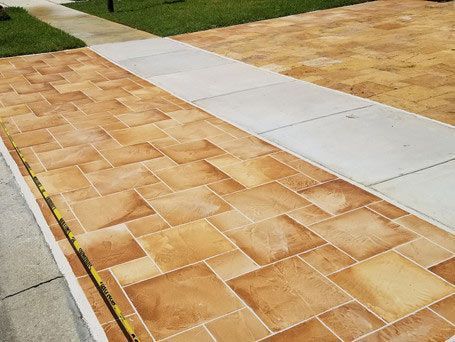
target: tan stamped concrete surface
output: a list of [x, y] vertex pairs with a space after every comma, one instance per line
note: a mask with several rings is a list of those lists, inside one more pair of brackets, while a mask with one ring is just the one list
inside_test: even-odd
[[[369, 341], [399, 337], [403, 339], [443, 341], [455, 334], [454, 273], [455, 237], [383, 200], [206, 113], [121, 69], [86, 48], [70, 51], [0, 59], [0, 113], [26, 157], [53, 198], [125, 313], [131, 320], [142, 340], [201, 341], [251, 341], [266, 338], [272, 341], [317, 340], [351, 340], [361, 337]], [[124, 340], [120, 330], [34, 187], [23, 166], [18, 162], [20, 168], [107, 335], [112, 342]], [[13, 158], [19, 160], [3, 136]]]
[[400, 1], [380, 0], [357, 5], [297, 15], [176, 36], [177, 40], [267, 69], [324, 86], [370, 99], [450, 124], [455, 125], [455, 61], [453, 49], [455, 6], [453, 1], [444, 3], [416, 0], [406, 0]]

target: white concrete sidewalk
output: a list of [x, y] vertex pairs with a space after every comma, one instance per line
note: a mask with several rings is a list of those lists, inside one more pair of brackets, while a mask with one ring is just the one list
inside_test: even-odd
[[142, 40], [93, 46], [94, 51], [141, 77], [217, 116], [319, 165], [372, 191], [381, 194], [393, 202], [417, 212], [446, 229], [455, 229], [455, 127], [444, 124], [374, 102], [267, 71], [236, 61], [166, 38]]

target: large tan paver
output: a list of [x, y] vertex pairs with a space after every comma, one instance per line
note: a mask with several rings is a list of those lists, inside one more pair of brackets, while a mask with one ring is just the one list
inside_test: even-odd
[[415, 0], [394, 1], [382, 0], [357, 5], [326, 10], [176, 36], [175, 39], [251, 64], [297, 78], [373, 100], [413, 112], [450, 124], [455, 125], [455, 61], [452, 51], [454, 2], [443, 3]]
[[58, 28], [82, 40], [88, 45], [143, 39], [156, 37], [152, 34], [139, 30], [98, 17], [87, 14], [58, 4], [59, 1], [37, 0], [1, 0], [0, 2], [8, 6], [18, 6], [23, 7], [32, 15], [54, 27]]
[[[143, 340], [164, 339], [191, 341], [211, 340], [211, 334], [221, 341], [235, 335], [240, 340], [256, 340], [266, 337], [276, 340], [337, 340], [337, 335], [349, 340], [365, 335], [387, 336], [391, 333], [428, 339], [443, 340], [455, 333], [455, 327], [442, 317], [454, 317], [447, 300], [454, 292], [453, 273], [454, 236], [394, 206], [183, 101], [114, 65], [87, 48], [70, 51], [0, 59], [0, 114], [32, 166], [43, 181], [91, 260], [97, 268]], [[46, 219], [111, 341], [122, 340], [121, 332], [30, 180], [12, 148], [1, 135], [36, 197]], [[415, 246], [424, 244], [426, 248], [415, 252]], [[33, 97], [21, 96], [24, 91]]]

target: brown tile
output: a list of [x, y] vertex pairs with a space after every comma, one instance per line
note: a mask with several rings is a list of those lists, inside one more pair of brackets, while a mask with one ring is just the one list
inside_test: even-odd
[[318, 320], [314, 318], [308, 321], [307, 321], [278, 334], [264, 340], [268, 342], [287, 342], [310, 341], [325, 341], [329, 342], [334, 341], [339, 341], [339, 339], [335, 336], [325, 327]]
[[[50, 224], [49, 227], [56, 241], [60, 241], [61, 240], [66, 239], [66, 236], [59, 224], [58, 224], [56, 220], [54, 220], [53, 224]], [[77, 235], [85, 233], [85, 231], [77, 220], [73, 219], [71, 220], [66, 220], [66, 222], [73, 234]]]
[[147, 185], [156, 183], [159, 181], [146, 167], [141, 164], [129, 164], [126, 165], [104, 170], [94, 172], [86, 174], [88, 178], [99, 192], [103, 195], [109, 194]]
[[348, 297], [298, 258], [290, 258], [231, 280], [228, 283], [234, 290], [258, 315], [272, 331], [278, 331], [325, 311], [332, 307], [348, 301]]
[[112, 131], [111, 134], [117, 141], [123, 145], [131, 145], [139, 143], [148, 142], [158, 139], [165, 138], [167, 135], [163, 131], [159, 129], [153, 124], [147, 124], [145, 125]]
[[358, 260], [362, 260], [416, 238], [415, 234], [409, 231], [381, 216], [365, 208], [361, 208], [354, 211], [334, 217], [311, 226], [311, 229], [336, 246], [351, 256]]
[[129, 221], [155, 213], [136, 192], [130, 190], [98, 198], [95, 198], [79, 202], [71, 205], [75, 214], [81, 222], [85, 229], [89, 230], [93, 230]]
[[[60, 194], [55, 196], [50, 196], [54, 204], [58, 209], [65, 220], [68, 221], [75, 219], [75, 218], [72, 212], [62, 196]], [[52, 225], [57, 223], [57, 221], [53, 215], [53, 214], [49, 208], [47, 202], [41, 197], [36, 200], [45, 219], [48, 224]], [[35, 185], [32, 186], [36, 189]]]
[[112, 168], [112, 166], [104, 159], [99, 159], [101, 160], [97, 160], [79, 165], [80, 168], [85, 174], [101, 170]]
[[164, 340], [167, 342], [213, 342], [213, 339], [208, 332], [208, 331], [201, 326], [198, 326], [198, 327], [188, 330], [184, 332], [171, 337], [167, 339]]
[[247, 309], [242, 309], [242, 310], [235, 312], [211, 322], [207, 324], [207, 327], [217, 341], [223, 342], [252, 341], [256, 341], [269, 335], [267, 328], [262, 324], [258, 318]]
[[361, 341], [396, 341], [400, 340], [407, 341], [444, 341], [450, 339], [455, 333], [455, 328], [438, 316], [426, 309], [424, 309], [389, 326], [373, 334], [367, 336]]
[[450, 283], [455, 285], [455, 257], [452, 258], [429, 268], [429, 270], [438, 275], [446, 280]]
[[145, 217], [129, 222], [126, 224], [128, 228], [135, 237], [139, 237], [148, 234], [160, 231], [169, 228], [169, 226], [159, 215], [155, 214], [150, 216]]
[[390, 251], [334, 274], [328, 277], [365, 305], [372, 311], [388, 322], [398, 319], [449, 294], [453, 291], [449, 285], [422, 268], [393, 252]]
[[231, 211], [227, 211], [217, 215], [208, 218], [208, 221], [221, 231], [225, 231], [243, 226], [252, 222], [246, 218], [246, 217], [237, 211], [233, 210]]
[[[101, 324], [106, 323], [115, 319], [111, 312], [109, 311], [108, 307], [101, 296], [98, 290], [93, 283], [92, 279], [88, 276], [85, 276], [79, 279], [79, 283], [87, 298], [98, 320]], [[101, 278], [111, 294], [115, 299], [116, 302], [121, 308], [123, 315], [129, 315], [134, 313], [134, 311], [126, 297], [110, 272], [108, 270], [100, 272]]]
[[256, 221], [278, 215], [310, 204], [307, 200], [282, 186], [277, 183], [270, 183], [225, 196], [225, 199], [231, 204], [242, 212], [248, 217], [254, 221]]
[[178, 165], [177, 163], [176, 163], [171, 159], [166, 156], [162, 156], [162, 157], [155, 158], [147, 161], [144, 161], [143, 164], [153, 172], [163, 169]]
[[259, 265], [265, 265], [279, 260], [305, 251], [326, 243], [326, 242], [300, 224], [285, 215], [280, 216], [228, 232], [227, 234], [235, 243]]
[[79, 169], [78, 167], [72, 166], [70, 167], [64, 168], [41, 173], [39, 174], [39, 178], [48, 193], [51, 195], [90, 187], [90, 184]]
[[148, 201], [164, 195], [168, 194], [172, 192], [164, 183], [161, 182], [153, 184], [144, 186], [136, 189], [139, 193], [142, 196]]
[[50, 133], [46, 130], [36, 130], [36, 131], [14, 134], [12, 137], [17, 145], [21, 148], [31, 146], [43, 144], [53, 142], [54, 140]]
[[107, 149], [102, 151], [101, 153], [112, 165], [117, 166], [148, 160], [162, 156], [163, 155], [159, 152], [152, 146], [148, 143], [142, 143], [128, 146], [112, 149]]
[[27, 105], [23, 104], [19, 104], [19, 105], [10, 106], [6, 106], [2, 108], [0, 106], [0, 117], [9, 117], [13, 116], [26, 114], [31, 113], [30, 109]]
[[214, 271], [218, 276], [224, 280], [230, 279], [236, 277], [240, 275], [254, 270], [258, 268], [258, 267], [255, 263], [239, 250], [234, 250], [212, 258], [206, 261], [206, 262]]
[[208, 185], [209, 188], [219, 195], [222, 196], [241, 190], [246, 188], [244, 186], [234, 180], [229, 178], [229, 179], [224, 180], [219, 182]]
[[178, 225], [214, 215], [227, 211], [231, 209], [230, 205], [225, 202], [210, 191], [205, 186], [163, 196], [150, 201], [153, 207], [172, 225]]
[[194, 108], [195, 109], [185, 110], [180, 110], [169, 112], [167, 112], [167, 115], [183, 124], [193, 122], [210, 118], [210, 115], [200, 109]]
[[154, 263], [150, 259], [149, 257], [145, 257], [137, 259], [125, 263], [114, 266], [111, 270], [117, 279], [121, 286], [126, 286], [130, 284], [138, 282], [155, 276], [160, 274], [160, 272]]
[[242, 307], [242, 305], [218, 278], [203, 264], [197, 264], [129, 286], [125, 288], [126, 292], [155, 338], [161, 339], [197, 325], [206, 321], [228, 313]]
[[63, 195], [67, 202], [71, 204], [72, 203], [92, 198], [99, 197], [99, 195], [97, 191], [91, 185], [90, 187], [86, 187], [84, 188], [66, 192]]
[[169, 117], [160, 111], [155, 109], [151, 109], [143, 112], [133, 112], [120, 115], [118, 117], [121, 121], [131, 127], [143, 125], [169, 119]]
[[268, 156], [246, 161], [236, 164], [232, 164], [221, 169], [246, 187], [252, 187], [294, 174], [298, 172], [293, 169]]
[[396, 222], [416, 232], [417, 233], [422, 235], [431, 241], [438, 244], [455, 253], [455, 237], [451, 234], [421, 219], [413, 215], [410, 215], [397, 219]]
[[325, 275], [335, 272], [342, 268], [346, 267], [356, 262], [346, 254], [331, 245], [325, 245], [318, 248], [308, 252], [301, 255], [300, 256], [303, 260], [312, 266], [320, 272]]
[[88, 146], [76, 146], [45, 152], [38, 153], [37, 156], [48, 170], [56, 169], [74, 165], [83, 164], [94, 161], [100, 160], [102, 158], [97, 151], [93, 147], [86, 145]]
[[310, 205], [305, 207], [304, 207], [288, 213], [288, 217], [289, 216], [298, 222], [304, 225], [310, 225], [328, 218], [333, 216], [314, 205]]
[[[116, 321], [110, 322], [103, 325], [103, 329], [109, 342], [122, 342], [125, 340], [125, 336], [120, 327], [118, 323]], [[134, 327], [134, 331], [138, 338], [142, 341], [146, 341], [151, 340], [151, 337], [140, 320], [136, 314], [126, 317], [131, 325]]]
[[24, 115], [15, 118], [15, 122], [22, 132], [32, 131], [40, 129], [60, 126], [66, 124], [66, 121], [60, 116], [41, 117], [37, 117], [34, 115]]
[[370, 203], [377, 201], [377, 197], [361, 189], [342, 180], [337, 180], [329, 182], [303, 190], [299, 192], [312, 202], [331, 214], [339, 214], [353, 209], [358, 208]]
[[335, 180], [337, 177], [334, 175], [305, 161], [299, 159], [288, 162], [287, 164], [301, 172], [306, 175], [320, 182], [324, 182], [332, 180]]
[[345, 341], [351, 341], [367, 333], [377, 329], [384, 325], [384, 322], [375, 316], [358, 303], [356, 302], [351, 302], [323, 314], [319, 318], [334, 332]]
[[224, 133], [223, 131], [219, 129], [207, 122], [203, 121], [194, 122], [166, 129], [166, 133], [175, 139], [182, 143], [191, 141], [204, 139], [220, 135]]
[[224, 154], [224, 151], [219, 148], [211, 143], [205, 140], [191, 142], [162, 148], [162, 152], [172, 159], [176, 162], [180, 164], [188, 163], [194, 161], [208, 158], [219, 155]]
[[385, 201], [381, 201], [381, 202], [374, 203], [370, 205], [368, 205], [369, 208], [388, 218], [393, 220], [408, 214], [407, 212]]
[[298, 191], [314, 185], [318, 184], [318, 182], [311, 178], [303, 174], [299, 173], [298, 174], [282, 179], [278, 182], [285, 186], [291, 189], [291, 190]]
[[432, 243], [428, 240], [424, 238], [421, 238], [401, 246], [397, 248], [397, 251], [404, 255], [413, 260], [420, 265], [424, 267], [428, 267], [448, 258], [452, 255], [450, 252]]
[[165, 169], [156, 173], [156, 175], [175, 191], [183, 190], [194, 187], [222, 180], [228, 178], [225, 174], [207, 162], [203, 160], [187, 164]]
[[213, 165], [218, 168], [222, 168], [223, 167], [231, 164], [240, 162], [241, 160], [229, 154], [224, 154], [218, 156], [207, 159], [207, 161]]
[[[88, 257], [97, 270], [100, 270], [135, 259], [145, 256], [144, 252], [137, 242], [133, 238], [124, 225], [118, 225], [91, 232], [85, 233], [77, 236], [77, 239]], [[66, 240], [62, 240], [58, 244], [68, 259], [73, 270], [76, 276], [83, 276], [86, 272], [71, 246]]]
[[233, 155], [239, 158], [244, 160], [268, 154], [273, 152], [277, 150], [275, 147], [255, 137], [250, 136], [245, 138], [234, 140], [223, 144], [223, 148], [229, 152]]
[[204, 220], [200, 220], [154, 234], [145, 236], [138, 239], [144, 248], [151, 256], [160, 268], [164, 271], [168, 271], [193, 263], [203, 260], [209, 257], [223, 253], [235, 248], [227, 239], [208, 223]]
[[102, 129], [98, 127], [90, 128], [91, 129], [70, 131], [68, 132], [56, 133], [55, 136], [58, 142], [64, 147], [74, 146], [78, 145], [89, 144], [105, 140], [111, 139], [109, 135]]
[[455, 295], [446, 298], [430, 306], [431, 309], [448, 320], [453, 324], [455, 324]]

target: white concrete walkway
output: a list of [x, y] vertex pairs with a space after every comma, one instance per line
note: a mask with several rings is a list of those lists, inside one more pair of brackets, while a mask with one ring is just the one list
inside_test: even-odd
[[94, 51], [141, 77], [219, 117], [336, 173], [360, 185], [418, 213], [447, 229], [454, 229], [455, 225], [455, 127], [444, 124], [374, 102], [267, 71], [236, 61], [166, 38], [142, 40], [93, 46]]

